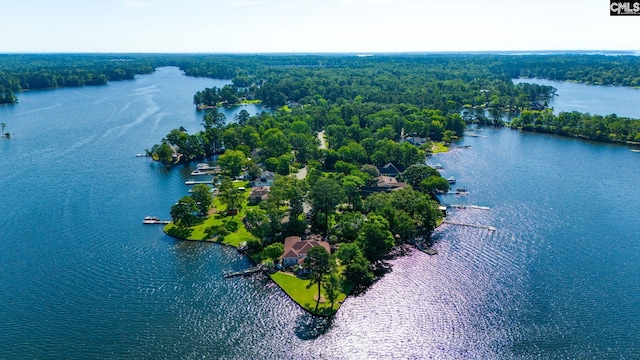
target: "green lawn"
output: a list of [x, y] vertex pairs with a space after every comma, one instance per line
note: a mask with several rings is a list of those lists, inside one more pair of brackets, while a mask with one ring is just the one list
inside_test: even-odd
[[[195, 240], [200, 241], [207, 240], [205, 231], [209, 227], [222, 224], [226, 222], [236, 222], [239, 230], [224, 237], [220, 242], [236, 247], [242, 242], [255, 237], [247, 231], [242, 222], [248, 203], [248, 196], [251, 190], [249, 187], [245, 191], [245, 196], [240, 209], [236, 215], [230, 216], [225, 216], [226, 207], [220, 203], [218, 197], [214, 198], [213, 205], [216, 210], [216, 213], [208, 217], [201, 223], [190, 228], [191, 233], [186, 236], [177, 236], [189, 240]], [[171, 234], [172, 229], [176, 228], [174, 224], [170, 223], [163, 228], [166, 233]], [[236, 181], [233, 186], [240, 187], [247, 187], [248, 181]]]
[[[337, 311], [351, 289], [349, 286], [346, 290], [344, 287], [342, 292], [338, 297], [332, 308], [330, 302], [321, 302], [318, 306], [317, 312], [315, 309], [316, 307], [316, 301], [314, 298], [317, 293], [317, 284], [315, 284], [309, 288], [307, 288], [310, 282], [309, 280], [304, 280], [290, 274], [279, 272], [269, 275], [293, 300], [305, 309], [313, 314], [327, 316], [332, 315]], [[324, 291], [321, 292], [324, 297]]]
[[432, 148], [432, 153], [434, 154], [441, 153], [449, 151], [449, 147], [448, 147], [442, 142], [434, 142]]

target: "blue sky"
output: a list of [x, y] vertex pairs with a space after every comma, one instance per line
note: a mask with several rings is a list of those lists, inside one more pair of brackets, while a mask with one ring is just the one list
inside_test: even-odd
[[634, 39], [640, 28], [640, 16], [609, 17], [609, 3], [605, 0], [474, 0], [174, 0], [0, 0], [0, 20], [4, 35], [0, 44], [0, 52], [211, 52], [215, 53], [294, 52], [411, 52], [446, 51], [537, 50], [635, 50], [640, 48], [640, 42]]

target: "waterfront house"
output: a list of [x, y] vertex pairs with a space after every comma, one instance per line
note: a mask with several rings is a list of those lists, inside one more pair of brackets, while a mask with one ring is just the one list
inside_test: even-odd
[[330, 246], [328, 242], [320, 240], [303, 240], [298, 236], [290, 236], [285, 238], [284, 249], [282, 260], [283, 267], [289, 267], [297, 264], [301, 266], [304, 262], [304, 258], [306, 258], [307, 252], [312, 248], [316, 246], [322, 246], [330, 254]]

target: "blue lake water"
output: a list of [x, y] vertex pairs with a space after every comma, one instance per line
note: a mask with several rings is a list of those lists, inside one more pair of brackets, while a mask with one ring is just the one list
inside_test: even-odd
[[435, 232], [437, 256], [414, 251], [391, 262], [394, 270], [361, 295], [349, 297], [332, 320], [309, 317], [271, 282], [261, 278], [223, 279], [222, 272], [247, 267], [250, 262], [234, 250], [215, 244], [180, 242], [164, 235], [160, 227], [142, 225], [141, 219], [150, 213], [167, 219], [170, 206], [188, 191], [182, 182], [189, 177], [189, 168], [168, 169], [133, 155], [158, 142], [171, 129], [182, 126], [191, 132], [199, 130], [202, 116], [192, 105], [193, 93], [206, 87], [225, 85], [223, 81], [185, 77], [175, 68], [160, 68], [156, 73], [105, 86], [21, 93], [18, 105], [0, 107], [0, 119], [16, 137], [0, 143], [0, 359], [83, 359], [308, 358], [356, 359], [371, 358], [523, 358], [640, 358], [640, 221], [640, 155], [623, 146], [489, 128], [475, 130], [483, 136], [461, 140], [462, 147], [429, 160], [444, 164], [443, 176], [455, 176], [470, 195], [443, 197], [443, 202], [488, 205], [492, 210], [450, 210], [450, 220], [496, 226], [496, 231], [446, 225]]
[[627, 87], [613, 86], [588, 85], [572, 82], [567, 82], [542, 79], [512, 79], [515, 84], [523, 82], [551, 86], [557, 89], [557, 96], [552, 99], [549, 105], [554, 108], [554, 113], [575, 111], [605, 116], [614, 113], [621, 117], [628, 117], [636, 119], [640, 119], [640, 108], [636, 105], [640, 103], [640, 89]]

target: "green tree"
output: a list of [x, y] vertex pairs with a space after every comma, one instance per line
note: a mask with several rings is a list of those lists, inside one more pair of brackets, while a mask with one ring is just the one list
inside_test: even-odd
[[327, 300], [331, 303], [331, 308], [333, 309], [335, 301], [337, 300], [341, 292], [342, 282], [340, 277], [335, 271], [331, 271], [326, 277], [323, 283], [323, 286]]
[[283, 175], [285, 176], [290, 174], [290, 170], [291, 166], [293, 160], [290, 154], [282, 154], [278, 159], [278, 164], [276, 170], [276, 171], [279, 175]]
[[352, 175], [348, 175], [342, 179], [342, 188], [347, 198], [347, 200], [353, 211], [361, 207], [361, 201], [360, 188], [365, 185], [364, 181], [360, 178], [356, 176]]
[[432, 176], [440, 176], [440, 173], [435, 169], [429, 166], [415, 164], [410, 166], [401, 174], [400, 178], [407, 183], [411, 185], [414, 189], [418, 189], [422, 181]]
[[369, 213], [358, 240], [358, 243], [362, 246], [365, 257], [371, 261], [374, 262], [382, 260], [383, 256], [395, 246], [395, 242], [392, 234], [389, 229], [389, 223], [383, 216], [373, 213]]
[[449, 190], [450, 186], [447, 180], [439, 176], [430, 176], [420, 182], [420, 189], [425, 192], [429, 194], [434, 198], [438, 191], [446, 193]]
[[188, 196], [184, 196], [175, 204], [171, 207], [170, 214], [174, 223], [180, 228], [189, 227], [195, 225], [197, 221], [197, 217], [195, 214], [199, 210], [195, 201], [192, 197]]
[[358, 243], [346, 243], [340, 245], [335, 255], [344, 269], [343, 273], [346, 281], [355, 285], [367, 285], [371, 284], [374, 278], [373, 272], [371, 270], [369, 261], [364, 256]]
[[310, 273], [309, 277], [310, 281], [309, 287], [310, 287], [317, 283], [317, 300], [315, 310], [317, 310], [321, 296], [321, 287], [325, 275], [330, 272], [332, 268], [330, 260], [330, 254], [321, 246], [313, 246], [307, 253], [304, 263], [305, 268], [309, 269]]
[[266, 158], [273, 157], [278, 157], [284, 154], [288, 154], [291, 149], [289, 140], [280, 129], [268, 129], [262, 136], [263, 150], [263, 154]]
[[248, 111], [247, 111], [243, 109], [238, 114], [234, 115], [234, 118], [238, 124], [242, 125], [246, 123], [249, 119], [251, 117]]
[[270, 259], [274, 261], [275, 262], [283, 255], [284, 249], [284, 244], [280, 243], [272, 243], [274, 244], [269, 245], [263, 249], [262, 254], [262, 258], [263, 260]]
[[339, 183], [335, 180], [331, 178], [321, 177], [316, 182], [311, 189], [309, 195], [309, 199], [313, 208], [315, 215], [318, 213], [323, 213], [325, 217], [325, 222], [324, 226], [325, 236], [328, 236], [329, 224], [329, 216], [335, 211], [335, 207], [344, 199], [344, 193]]
[[266, 214], [264, 210], [254, 207], [250, 207], [246, 209], [244, 221], [245, 226], [250, 233], [259, 239], [264, 239], [267, 235], [269, 233], [270, 221]]
[[265, 166], [266, 170], [273, 172], [276, 172], [277, 169], [279, 164], [279, 159], [275, 157], [270, 157], [265, 160]]
[[204, 184], [195, 184], [192, 189], [191, 196], [196, 203], [199, 211], [202, 216], [206, 216], [211, 205], [213, 201], [211, 193], [211, 189], [208, 185]]
[[289, 213], [290, 219], [297, 219], [303, 212], [304, 201], [309, 190], [309, 187], [306, 181], [291, 177], [277, 176], [274, 181], [269, 194], [269, 197], [274, 199], [279, 204], [283, 205], [287, 204], [289, 207]]
[[244, 166], [246, 162], [246, 156], [243, 151], [233, 150], [225, 150], [225, 152], [218, 157], [218, 163], [221, 169], [231, 177], [235, 177], [240, 175]]
[[222, 204], [226, 205], [228, 213], [236, 211], [239, 207], [242, 202], [244, 196], [243, 192], [234, 186], [232, 181], [228, 176], [224, 176], [221, 181], [219, 189], [219, 198]]

